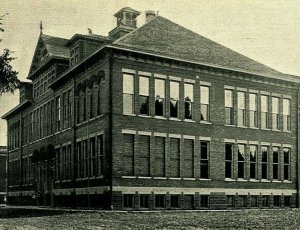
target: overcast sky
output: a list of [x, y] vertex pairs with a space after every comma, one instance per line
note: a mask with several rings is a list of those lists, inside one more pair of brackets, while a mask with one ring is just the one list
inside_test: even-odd
[[[4, 24], [5, 32], [0, 35], [3, 40], [0, 44], [0, 49], [9, 48], [14, 51], [14, 56], [18, 58], [12, 65], [19, 73], [19, 79], [26, 80], [39, 34], [39, 22], [43, 21], [44, 33], [54, 36], [69, 38], [76, 33], [87, 34], [87, 28], [91, 28], [94, 34], [107, 35], [109, 31], [115, 27], [116, 21], [113, 14], [123, 7], [128, 6], [142, 12], [138, 19], [138, 27], [145, 23], [144, 10], [158, 10], [160, 15], [197, 33], [228, 47], [253, 59], [285, 73], [300, 75], [300, 0], [206, 0], [144, 0], [114, 0], [50, 0], [0, 0], [0, 14], [10, 13], [5, 18]], [[18, 92], [13, 95], [0, 95], [0, 116], [18, 104]], [[6, 145], [6, 121], [0, 120], [0, 145]]]

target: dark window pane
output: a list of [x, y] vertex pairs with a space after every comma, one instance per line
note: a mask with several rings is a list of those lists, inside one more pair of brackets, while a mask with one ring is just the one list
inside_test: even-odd
[[170, 99], [170, 117], [177, 118], [178, 118], [178, 102], [179, 101], [175, 100]]
[[231, 168], [231, 162], [225, 162], [225, 177], [227, 178], [231, 178], [232, 177]]
[[140, 101], [140, 114], [145, 115], [149, 115], [149, 97], [147, 96], [141, 96], [139, 97]]
[[267, 165], [266, 164], [262, 164], [262, 179], [267, 179]]
[[177, 195], [171, 195], [171, 207], [174, 208], [178, 208], [179, 206], [179, 196]]
[[233, 145], [231, 144], [225, 144], [225, 160], [232, 160], [232, 151]]
[[164, 99], [162, 98], [156, 97], [155, 100], [155, 115], [158, 116], [164, 116]]
[[244, 162], [238, 162], [238, 178], [244, 178]]

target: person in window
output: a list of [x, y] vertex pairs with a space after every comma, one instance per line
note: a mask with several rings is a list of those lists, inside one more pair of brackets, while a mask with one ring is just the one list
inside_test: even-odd
[[155, 115], [158, 116], [163, 116], [163, 98], [161, 98], [158, 94], [155, 99]]
[[185, 100], [185, 119], [192, 119], [192, 103], [190, 98], [188, 97], [186, 97]]

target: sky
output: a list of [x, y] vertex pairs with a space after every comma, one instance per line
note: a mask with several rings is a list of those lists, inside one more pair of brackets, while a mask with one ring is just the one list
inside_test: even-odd
[[[20, 80], [25, 81], [28, 74], [40, 31], [39, 26], [42, 20], [44, 34], [66, 38], [70, 38], [76, 33], [88, 34], [87, 28], [91, 28], [94, 34], [107, 35], [109, 31], [115, 27], [116, 19], [112, 16], [120, 9], [128, 6], [142, 13], [138, 18], [138, 26], [145, 24], [145, 10], [151, 10], [158, 11], [158, 14], [201, 35], [217, 42], [253, 59], [284, 73], [296, 75], [300, 75], [300, 0], [190, 0], [80, 0], [0, 0], [0, 15], [10, 13], [5, 17], [4, 24], [5, 32], [0, 34], [3, 40], [0, 44], [0, 53], [5, 48], [12, 50], [17, 58], [12, 64], [13, 68], [18, 71]], [[13, 95], [7, 94], [0, 96], [0, 117], [19, 103], [19, 95], [17, 91]], [[6, 121], [0, 119], [0, 145], [6, 145]]]

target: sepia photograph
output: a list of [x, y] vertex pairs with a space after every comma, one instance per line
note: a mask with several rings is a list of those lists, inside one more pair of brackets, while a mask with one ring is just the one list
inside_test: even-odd
[[300, 0], [189, 0], [185, 1], [171, 0], [0, 0], [0, 229], [226, 229], [297, 229], [300, 222], [300, 10]]

